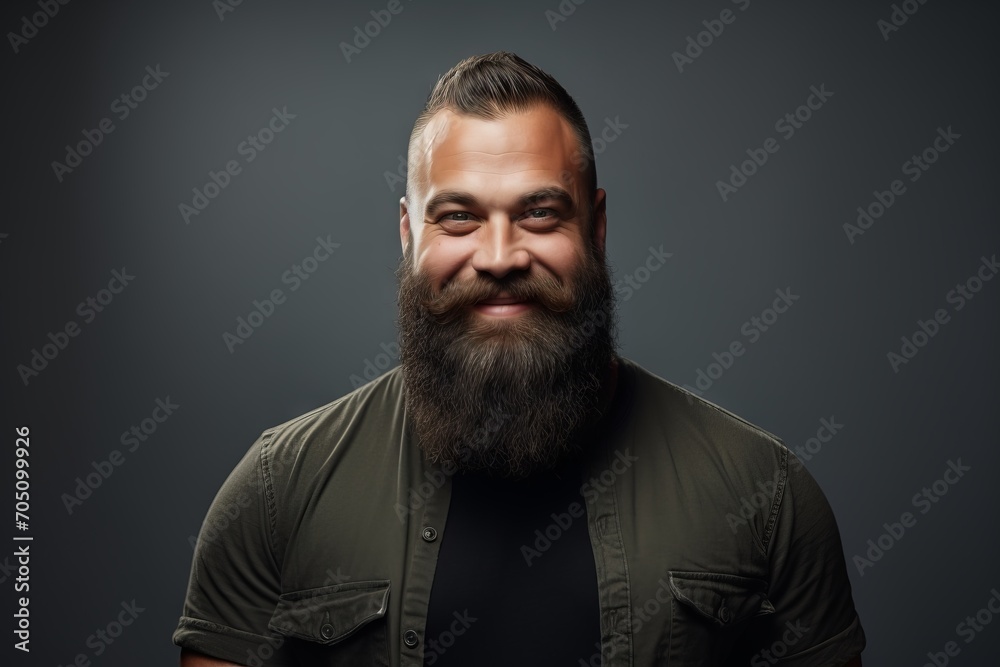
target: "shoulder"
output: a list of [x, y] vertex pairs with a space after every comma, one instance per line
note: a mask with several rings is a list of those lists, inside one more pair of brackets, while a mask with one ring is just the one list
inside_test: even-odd
[[626, 370], [632, 375], [634, 387], [631, 398], [633, 417], [646, 428], [653, 428], [669, 437], [669, 444], [674, 450], [674, 455], [686, 455], [716, 459], [733, 463], [776, 462], [787, 457], [789, 452], [779, 437], [742, 417], [686, 389], [660, 377], [631, 360], [623, 359]]
[[766, 552], [780, 511], [795, 458], [776, 435], [705, 399], [640, 367], [632, 361], [625, 366], [633, 377], [629, 415], [622, 425], [622, 435], [632, 447], [637, 467], [635, 482], [645, 495], [657, 498], [662, 506], [692, 508], [686, 515], [697, 524], [683, 528], [709, 537], [705, 544], [719, 544], [727, 540], [740, 539], [741, 530], [748, 530], [760, 552]]
[[[397, 366], [374, 380], [331, 402], [309, 412], [265, 430], [258, 439], [260, 460], [266, 478], [288, 478], [313, 473], [322, 467], [354, 454], [360, 449], [372, 451], [393, 443], [392, 434], [401, 435], [404, 429], [403, 386], [401, 369]], [[398, 447], [400, 438], [394, 438]]]

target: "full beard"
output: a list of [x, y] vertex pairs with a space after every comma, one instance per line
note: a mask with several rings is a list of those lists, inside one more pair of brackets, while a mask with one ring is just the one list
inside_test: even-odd
[[[553, 467], [579, 449], [586, 429], [599, 419], [605, 381], [616, 352], [616, 313], [610, 275], [602, 254], [591, 245], [570, 284], [564, 284], [548, 275], [509, 274], [500, 280], [481, 272], [474, 280], [447, 282], [440, 292], [435, 292], [425, 274], [413, 272], [412, 252], [405, 253], [398, 270], [400, 347], [405, 403], [419, 445], [430, 461], [459, 470], [518, 478]], [[489, 318], [473, 313], [472, 304], [498, 296], [501, 292], [534, 303], [530, 311], [508, 318]]]

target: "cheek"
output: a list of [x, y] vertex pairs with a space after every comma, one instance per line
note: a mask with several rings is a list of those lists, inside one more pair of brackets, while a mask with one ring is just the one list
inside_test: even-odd
[[563, 279], [567, 278], [584, 260], [584, 254], [583, 241], [577, 236], [555, 233], [537, 236], [531, 245], [531, 251], [533, 258], [550, 272]]
[[450, 238], [442, 236], [436, 238], [426, 237], [424, 246], [418, 251], [416, 265], [417, 270], [427, 276], [435, 289], [440, 289], [442, 285], [453, 278], [468, 262], [475, 248], [465, 238]]

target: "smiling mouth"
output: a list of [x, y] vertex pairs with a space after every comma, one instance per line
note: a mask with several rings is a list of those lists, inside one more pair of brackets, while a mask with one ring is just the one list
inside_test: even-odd
[[525, 313], [533, 307], [533, 302], [526, 301], [511, 297], [496, 297], [498, 298], [485, 299], [474, 304], [473, 309], [479, 314], [495, 317], [509, 317], [519, 315]]

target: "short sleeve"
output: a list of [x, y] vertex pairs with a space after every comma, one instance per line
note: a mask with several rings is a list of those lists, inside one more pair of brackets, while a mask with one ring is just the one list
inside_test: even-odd
[[252, 446], [228, 477], [212, 502], [196, 543], [187, 592], [181, 617], [172, 638], [177, 645], [212, 657], [246, 665], [291, 665], [291, 661], [282, 654], [283, 637], [267, 630], [280, 594], [279, 569], [271, 547], [271, 527], [265, 454], [272, 432], [265, 432]]
[[771, 568], [768, 596], [775, 611], [759, 618], [750, 636], [753, 640], [751, 664], [821, 667], [841, 667], [862, 652], [866, 644], [866, 638], [855, 608], [838, 526], [828, 501], [816, 481], [797, 458], [788, 452], [787, 477], [783, 490], [769, 551]]

